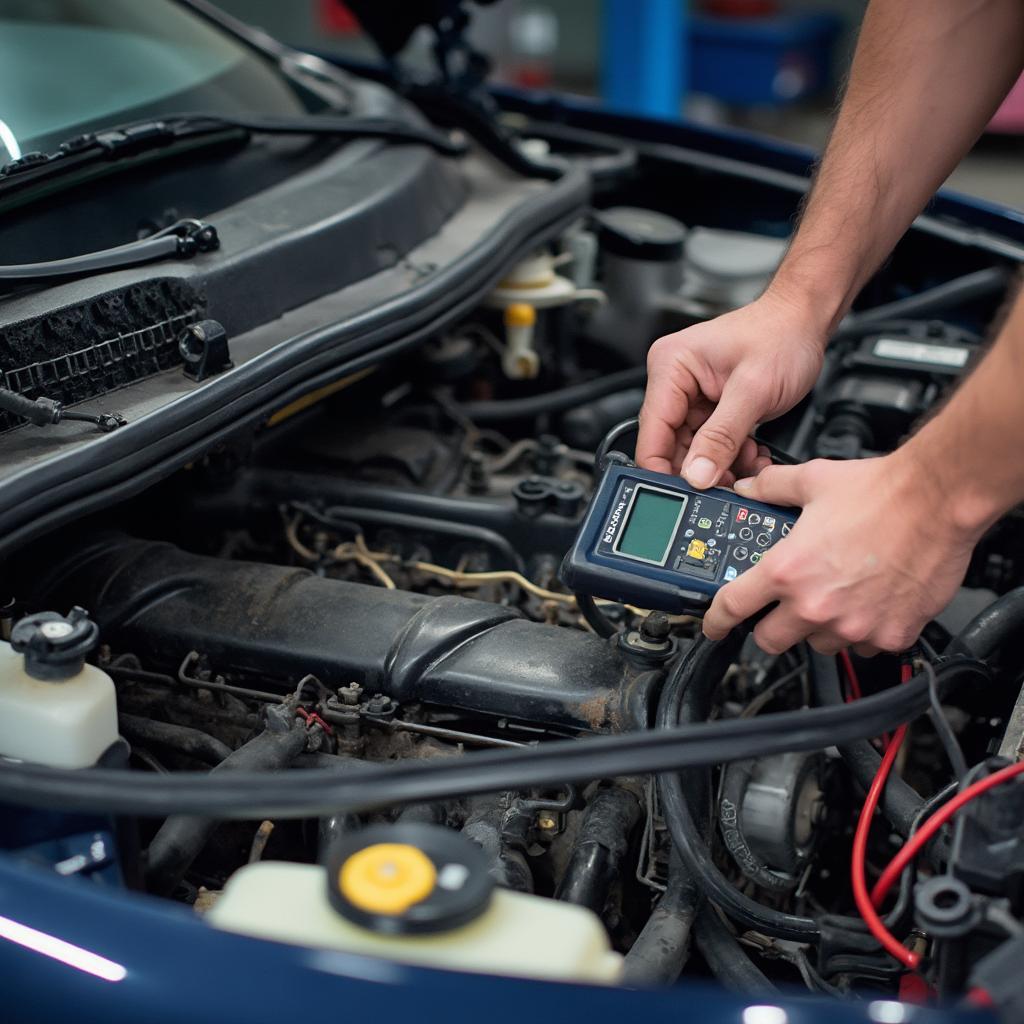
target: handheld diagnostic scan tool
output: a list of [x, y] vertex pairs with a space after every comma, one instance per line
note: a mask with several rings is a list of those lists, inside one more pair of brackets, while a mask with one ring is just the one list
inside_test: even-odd
[[575, 541], [561, 566], [560, 578], [572, 591], [673, 614], [706, 606], [720, 587], [760, 561], [768, 549], [789, 533], [799, 513], [796, 509], [778, 507], [745, 499], [726, 489], [693, 490], [681, 478], [629, 466], [611, 464], [606, 470], [587, 509]]

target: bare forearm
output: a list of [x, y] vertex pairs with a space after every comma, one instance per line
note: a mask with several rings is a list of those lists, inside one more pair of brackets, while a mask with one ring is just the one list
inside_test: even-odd
[[1024, 298], [1019, 297], [1006, 323], [988, 354], [945, 406], [899, 452], [925, 470], [924, 478], [933, 481], [937, 512], [970, 538], [975, 538], [1009, 509], [1024, 499], [1024, 315]]
[[800, 305], [812, 305], [826, 332], [842, 317], [854, 297], [982, 131], [1024, 64], [1024, 2], [1020, 0], [872, 0], [866, 14], [845, 97], [799, 229], [769, 292]]

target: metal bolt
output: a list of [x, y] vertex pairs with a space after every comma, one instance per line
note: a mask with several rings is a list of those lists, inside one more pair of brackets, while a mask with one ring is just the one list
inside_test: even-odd
[[351, 706], [359, 704], [363, 689], [358, 683], [353, 682], [337, 690], [338, 696], [343, 704]]
[[480, 452], [472, 452], [469, 457], [469, 462], [467, 468], [467, 487], [473, 494], [484, 494], [488, 491], [490, 484], [490, 474], [485, 456]]
[[389, 710], [391, 705], [390, 698], [382, 694], [377, 694], [371, 697], [367, 705], [367, 712], [373, 714], [380, 714]]

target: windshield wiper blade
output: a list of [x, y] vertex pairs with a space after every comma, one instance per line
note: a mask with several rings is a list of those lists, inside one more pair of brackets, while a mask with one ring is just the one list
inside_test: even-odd
[[118, 246], [62, 259], [21, 265], [0, 265], [0, 282], [20, 283], [53, 278], [75, 276], [134, 266], [166, 258], [188, 258], [200, 252], [209, 252], [219, 247], [219, 239], [216, 229], [211, 225], [198, 220], [186, 219], [177, 222], [147, 237]]
[[425, 145], [446, 156], [459, 156], [466, 148], [441, 131], [395, 119], [327, 116], [276, 117], [185, 113], [134, 122], [76, 136], [66, 141], [52, 154], [29, 153], [0, 167], [0, 195], [93, 164], [121, 160], [209, 136], [215, 136], [234, 129], [252, 134], [285, 135], [302, 135], [340, 139], [381, 139], [395, 142]]

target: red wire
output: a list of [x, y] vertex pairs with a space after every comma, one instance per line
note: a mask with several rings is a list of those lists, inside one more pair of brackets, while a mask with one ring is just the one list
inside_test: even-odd
[[871, 823], [887, 778], [907, 732], [907, 725], [899, 727], [885, 751], [878, 772], [873, 780], [859, 818], [854, 839], [851, 865], [852, 887], [856, 905], [869, 930], [887, 952], [908, 968], [915, 969], [921, 956], [903, 946], [886, 927], [872, 903], [868, 893], [865, 871], [867, 842]]
[[979, 795], [1024, 772], [1024, 762], [1017, 762], [975, 782], [959, 793], [931, 816], [904, 845], [883, 872], [873, 888], [871, 895], [873, 907], [879, 907], [893, 885], [910, 862], [939, 830], [959, 809]]
[[[868, 893], [866, 878], [866, 852], [871, 823], [889, 774], [907, 732], [907, 725], [902, 725], [896, 732], [891, 741], [887, 745], [878, 770], [870, 787], [858, 821], [854, 839], [851, 863], [851, 880], [855, 902], [860, 913], [872, 934], [889, 954], [910, 969], [915, 969], [920, 960], [920, 955], [904, 947], [887, 928], [872, 903]], [[901, 667], [901, 682], [906, 682], [914, 675], [911, 665], [905, 662]]]
[[857, 675], [850, 655], [847, 649], [839, 651], [839, 656], [841, 661], [848, 681], [849, 691], [847, 698], [847, 704], [852, 700], [861, 698], [862, 693]]

